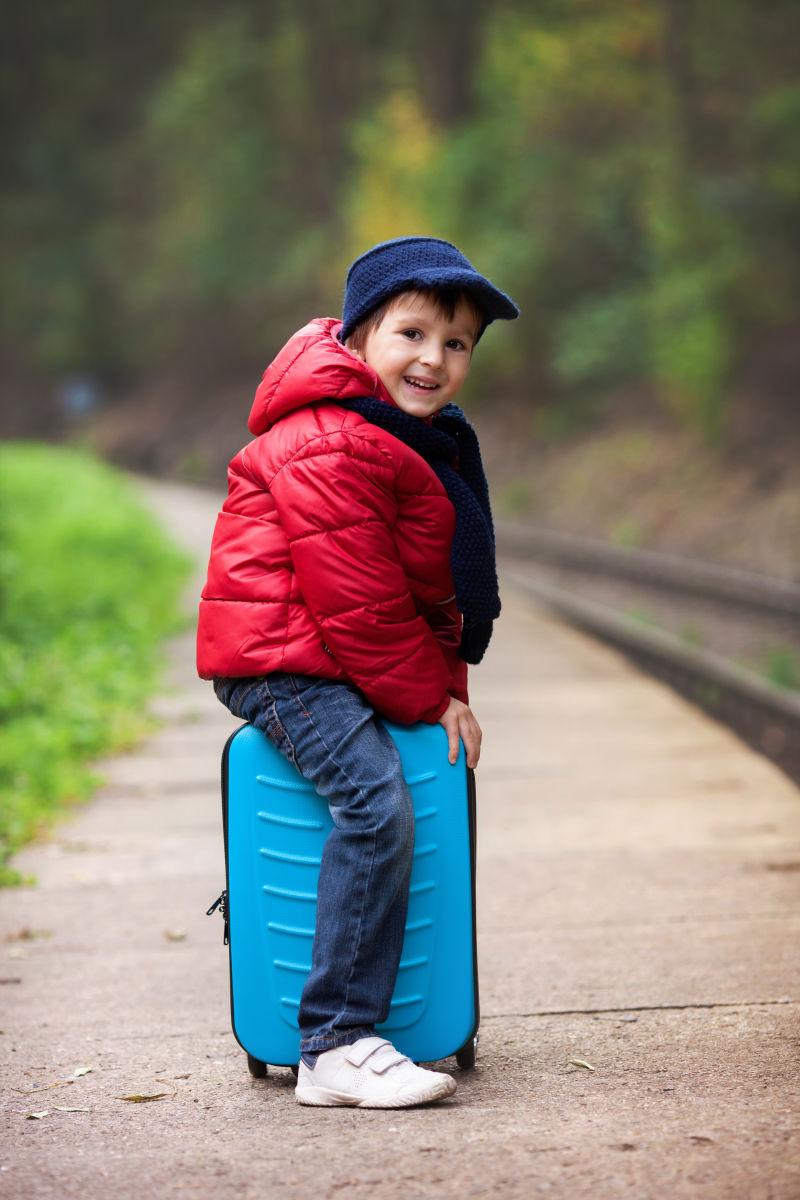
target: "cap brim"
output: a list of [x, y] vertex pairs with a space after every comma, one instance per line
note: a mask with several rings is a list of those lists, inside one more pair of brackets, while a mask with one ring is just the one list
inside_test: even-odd
[[440, 266], [429, 271], [422, 269], [407, 277], [398, 291], [412, 290], [414, 286], [449, 286], [462, 287], [477, 294], [482, 309], [490, 320], [499, 319], [513, 320], [519, 316], [520, 310], [511, 298], [497, 288], [487, 279], [477, 272], [458, 268], [448, 269], [445, 274]]

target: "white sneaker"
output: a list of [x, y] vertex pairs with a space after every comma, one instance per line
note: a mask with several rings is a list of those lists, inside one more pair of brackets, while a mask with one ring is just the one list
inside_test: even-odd
[[452, 1076], [418, 1067], [387, 1040], [377, 1036], [368, 1036], [350, 1045], [333, 1048], [318, 1055], [313, 1069], [300, 1059], [295, 1095], [298, 1102], [305, 1105], [330, 1106], [342, 1105], [373, 1108], [398, 1108], [431, 1102], [453, 1095], [457, 1085]]

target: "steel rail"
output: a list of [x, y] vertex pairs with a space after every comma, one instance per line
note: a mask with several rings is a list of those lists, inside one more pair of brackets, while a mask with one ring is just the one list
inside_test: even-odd
[[777, 689], [754, 673], [711, 652], [687, 646], [676, 636], [657, 628], [644, 628], [633, 620], [598, 602], [574, 595], [551, 583], [535, 579], [511, 566], [505, 566], [500, 558], [501, 577], [537, 600], [560, 617], [614, 645], [713, 716], [729, 725], [757, 750], [773, 760], [793, 779], [800, 781], [800, 692]]
[[494, 523], [498, 552], [618, 578], [628, 579], [685, 595], [700, 596], [764, 613], [800, 619], [800, 584], [792, 580], [697, 560], [686, 556], [620, 546], [589, 537], [547, 530], [505, 520]]

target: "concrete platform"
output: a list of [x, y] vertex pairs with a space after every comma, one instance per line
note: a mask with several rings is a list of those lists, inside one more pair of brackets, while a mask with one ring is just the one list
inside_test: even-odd
[[[204, 913], [224, 884], [218, 780], [220, 749], [235, 723], [193, 671], [193, 633], [170, 644], [167, 689], [152, 705], [166, 724], [134, 753], [101, 764], [107, 783], [92, 802], [18, 856], [15, 865], [38, 876], [38, 887], [0, 894], [0, 987], [4, 1097], [0, 1193], [9, 1197], [98, 1200], [195, 1195], [201, 1200], [472, 1197], [663, 1200], [795, 1200], [800, 1194], [800, 902], [800, 794], [778, 770], [661, 684], [639, 675], [620, 655], [559, 624], [504, 587], [504, 611], [485, 663], [472, 672], [472, 705], [485, 732], [477, 775], [479, 807], [479, 946], [483, 1016], [477, 1069], [461, 1074], [454, 1100], [428, 1109], [393, 1112], [302, 1109], [295, 1103], [287, 1070], [253, 1081], [229, 1025], [227, 952], [221, 942], [222, 922]], [[217, 502], [195, 489], [147, 484], [142, 487], [170, 529], [205, 562]], [[160, 1100], [135, 1104], [119, 1097], [160, 1094]], [[48, 934], [20, 940], [24, 928]]]

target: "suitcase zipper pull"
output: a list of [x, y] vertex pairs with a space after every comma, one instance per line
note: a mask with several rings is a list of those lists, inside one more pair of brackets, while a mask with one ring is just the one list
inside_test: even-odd
[[227, 891], [223, 890], [219, 897], [213, 903], [206, 912], [207, 916], [211, 916], [218, 907], [224, 921], [223, 945], [228, 945], [229, 939], [229, 926], [227, 908]]

